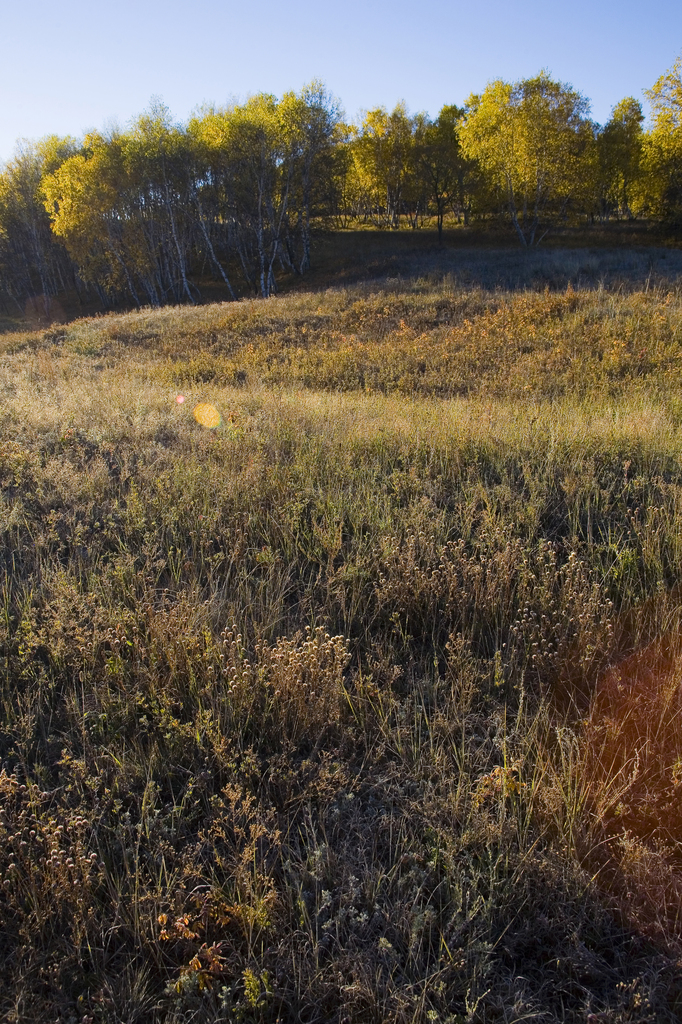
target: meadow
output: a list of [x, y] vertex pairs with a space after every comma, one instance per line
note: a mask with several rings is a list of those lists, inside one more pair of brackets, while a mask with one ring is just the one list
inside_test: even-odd
[[[513, 289], [428, 272], [250, 301], [113, 314], [0, 335], [0, 1021], [73, 1024], [316, 1023], [677, 1022], [682, 1016], [682, 763], [680, 642], [682, 535], [682, 293], [675, 279], [653, 278], [648, 274]], [[221, 423], [208, 430], [192, 414], [204, 402], [219, 410]]]

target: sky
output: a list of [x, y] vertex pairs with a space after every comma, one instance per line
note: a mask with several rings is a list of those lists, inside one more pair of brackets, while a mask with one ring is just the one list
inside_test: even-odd
[[342, 3], [300, 0], [294, 5], [272, 0], [249, 3], [244, 0], [59, 0], [0, 0], [0, 162], [11, 157], [18, 138], [37, 138], [50, 134], [81, 136], [85, 131], [117, 124], [123, 127], [158, 96], [180, 121], [205, 102], [221, 105], [263, 90], [279, 96], [318, 77], [340, 99], [349, 120], [363, 110], [404, 100], [411, 112], [425, 111], [434, 117], [444, 103], [462, 104], [470, 93], [481, 91], [491, 79], [518, 80], [546, 69], [555, 78], [572, 85], [592, 101], [592, 116], [602, 124], [617, 101], [630, 94], [646, 104], [643, 94], [682, 52], [682, 1], [660, 0], [646, 9], [642, 0], [484, 0], [391, 0], [346, 0]]

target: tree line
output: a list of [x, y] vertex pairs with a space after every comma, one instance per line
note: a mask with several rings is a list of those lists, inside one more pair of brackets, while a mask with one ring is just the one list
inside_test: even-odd
[[503, 219], [523, 246], [537, 245], [555, 225], [646, 218], [682, 228], [682, 56], [646, 93], [652, 110], [648, 127], [639, 101], [629, 96], [615, 106], [606, 125], [593, 122], [585, 96], [545, 73], [513, 83], [496, 80], [461, 106], [445, 105], [433, 120], [421, 112], [412, 116], [401, 102], [390, 112], [382, 107], [367, 111], [355, 124], [346, 124], [339, 104], [319, 81], [280, 98], [263, 93], [224, 108], [204, 107], [184, 124], [174, 123], [166, 106], [156, 101], [126, 129], [90, 133], [80, 140], [51, 136], [34, 143], [22, 142], [0, 173], [0, 301], [7, 311], [23, 309], [27, 299], [71, 293], [90, 300], [95, 294], [104, 306], [194, 302], [201, 298], [197, 282], [214, 279], [232, 299], [241, 294], [272, 295], [282, 274], [304, 275], [310, 267], [312, 225], [343, 228], [361, 224], [387, 229], [435, 223], [441, 241], [444, 222]]

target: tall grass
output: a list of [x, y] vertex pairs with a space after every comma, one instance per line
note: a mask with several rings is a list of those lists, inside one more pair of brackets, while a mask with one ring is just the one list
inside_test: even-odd
[[[679, 399], [682, 302], [675, 292], [484, 293], [426, 283], [351, 289], [268, 301], [105, 317], [2, 339], [0, 722], [0, 1011], [6, 1021], [377, 1021], [676, 1020], [681, 1013], [679, 889], [679, 675], [675, 644], [682, 535], [682, 420]], [[191, 416], [199, 401], [216, 406], [223, 423], [209, 432]]]

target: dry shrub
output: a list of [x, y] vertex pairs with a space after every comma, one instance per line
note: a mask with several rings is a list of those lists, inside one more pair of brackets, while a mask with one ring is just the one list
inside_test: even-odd
[[272, 813], [238, 785], [228, 784], [220, 793], [213, 796], [211, 811], [193, 860], [186, 857], [185, 877], [186, 883], [166, 892], [159, 903], [158, 936], [166, 956], [177, 966], [174, 983], [168, 989], [173, 1004], [186, 1004], [193, 994], [218, 990], [225, 981], [229, 986], [220, 993], [226, 1002], [236, 1001], [243, 987], [236, 981], [241, 973], [240, 965], [261, 953], [264, 940], [269, 937], [282, 910], [272, 876], [281, 854], [281, 837]]
[[424, 534], [409, 535], [401, 545], [397, 537], [390, 547], [376, 587], [379, 604], [396, 620], [402, 630], [422, 639], [431, 636], [438, 649], [444, 649], [448, 636], [460, 634], [471, 641], [480, 656], [491, 658], [500, 651], [508, 674], [514, 672], [518, 681], [527, 678], [532, 685], [556, 687], [560, 679], [567, 694], [580, 689], [594, 676], [595, 669], [607, 661], [612, 649], [613, 627], [608, 614], [612, 606], [598, 580], [573, 551], [561, 565], [554, 545], [542, 539], [530, 552], [519, 537], [509, 539], [500, 533], [484, 542], [468, 545], [462, 540], [448, 542], [438, 551]]
[[347, 641], [341, 636], [331, 636], [320, 628], [312, 632], [308, 626], [304, 636], [300, 631], [290, 638], [280, 638], [273, 646], [261, 641], [256, 643], [253, 657], [248, 657], [241, 635], [235, 626], [222, 632], [223, 677], [227, 682], [228, 711], [245, 728], [248, 724], [262, 737], [277, 741], [278, 737], [296, 745], [304, 737], [318, 742], [327, 728], [339, 721], [343, 691], [343, 673], [349, 658]]
[[38, 956], [51, 948], [60, 948], [63, 953], [94, 938], [95, 923], [93, 901], [103, 876], [103, 866], [96, 850], [96, 836], [89, 821], [79, 813], [65, 808], [51, 808], [51, 794], [40, 790], [35, 784], [27, 786], [14, 774], [9, 774], [3, 769], [0, 773], [0, 918], [3, 924], [4, 943], [18, 942]]

